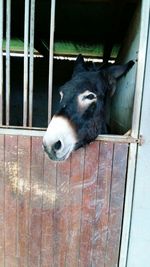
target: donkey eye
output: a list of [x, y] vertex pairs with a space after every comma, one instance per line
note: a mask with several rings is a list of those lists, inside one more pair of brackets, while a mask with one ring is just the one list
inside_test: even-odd
[[87, 95], [85, 98], [91, 100], [95, 98], [96, 97], [92, 94]]
[[94, 93], [88, 90], [87, 90], [82, 93], [78, 95], [78, 102], [79, 110], [82, 111], [89, 107], [92, 103], [97, 101], [97, 95]]

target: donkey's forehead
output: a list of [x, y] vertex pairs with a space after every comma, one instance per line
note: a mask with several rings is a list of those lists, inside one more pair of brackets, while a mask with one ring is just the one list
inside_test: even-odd
[[92, 91], [96, 93], [97, 88], [96, 86], [97, 82], [102, 82], [100, 75], [99, 76], [94, 72], [89, 72], [84, 74], [78, 75], [79, 76], [73, 78], [62, 86], [60, 87], [59, 91], [63, 93], [64, 94], [71, 95], [71, 96], [80, 94], [87, 90]]
[[91, 81], [87, 79], [84, 78], [78, 79], [73, 78], [62, 86], [61, 85], [60, 91], [65, 92], [71, 91], [74, 92], [81, 90], [83, 90], [83, 88], [86, 88], [91, 86]]

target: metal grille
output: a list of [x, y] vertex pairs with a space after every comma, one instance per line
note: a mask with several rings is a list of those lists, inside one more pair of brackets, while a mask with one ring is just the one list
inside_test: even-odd
[[[34, 85], [34, 46], [35, 24], [35, 18], [36, 14], [35, 10], [36, 6], [36, 0], [24, 0], [24, 24], [23, 57], [23, 92], [22, 115], [22, 123], [21, 127], [33, 127], [33, 107]], [[10, 111], [11, 101], [11, 79], [14, 79], [11, 76], [11, 56], [10, 45], [11, 39], [12, 17], [12, 4], [11, 0], [7, 0], [6, 3], [2, 0], [0, 0], [0, 126], [11, 126], [10, 120], [10, 116], [11, 110]], [[52, 86], [53, 64], [53, 53], [54, 31], [55, 7], [55, 0], [51, 0], [49, 8], [50, 8], [50, 21], [49, 25], [45, 25], [45, 27], [50, 27], [49, 55], [49, 59], [48, 96], [48, 118], [51, 119], [52, 95]], [[6, 36], [6, 45], [5, 49], [6, 59], [4, 59], [4, 49], [3, 45], [4, 41], [4, 36]]]

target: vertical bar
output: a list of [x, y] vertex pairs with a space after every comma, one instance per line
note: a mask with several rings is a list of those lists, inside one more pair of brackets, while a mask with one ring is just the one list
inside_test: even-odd
[[0, 126], [2, 125], [3, 117], [3, 0], [1, 0], [0, 3]]
[[54, 40], [54, 36], [55, 20], [55, 10], [56, 0], [52, 0], [51, 3], [51, 17], [50, 21], [51, 19], [50, 26], [50, 43], [49, 50], [50, 48], [49, 55], [49, 77], [48, 94], [48, 123], [51, 118], [52, 114], [52, 87], [53, 71], [53, 52]]
[[34, 30], [35, 14], [35, 0], [31, 0], [31, 5], [30, 22], [30, 55], [29, 72], [29, 126], [32, 127], [32, 121], [33, 105], [33, 83], [34, 67]]
[[26, 0], [25, 3], [25, 12], [24, 29], [24, 90], [23, 107], [23, 125], [24, 127], [27, 126], [27, 107], [28, 89], [28, 52], [29, 34], [29, 0]]
[[10, 28], [11, 20], [11, 0], [7, 0], [6, 15], [6, 125], [9, 125], [10, 113], [10, 38], [11, 26]]

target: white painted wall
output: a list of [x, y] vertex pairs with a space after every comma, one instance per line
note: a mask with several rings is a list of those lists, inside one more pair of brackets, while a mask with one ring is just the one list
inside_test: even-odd
[[[135, 182], [133, 204], [131, 226], [129, 242], [128, 254], [127, 263], [127, 267], [150, 267], [150, 33], [149, 31], [147, 55], [145, 71], [145, 76], [143, 90], [143, 97], [141, 115], [140, 129], [139, 133], [143, 136], [144, 140], [144, 144], [138, 147], [137, 161], [136, 168]], [[149, 24], [149, 30], [150, 32], [150, 22]]]

